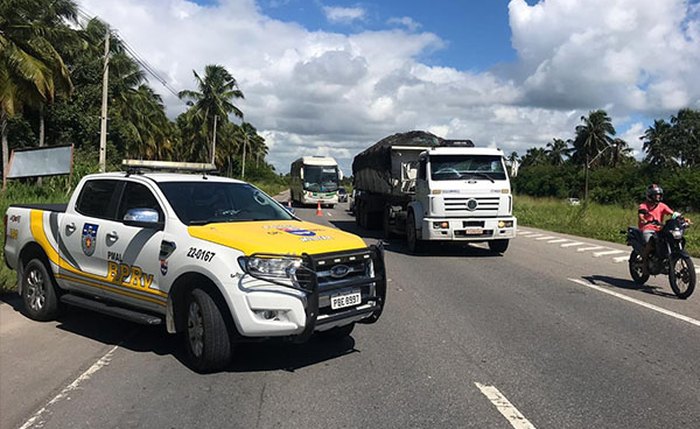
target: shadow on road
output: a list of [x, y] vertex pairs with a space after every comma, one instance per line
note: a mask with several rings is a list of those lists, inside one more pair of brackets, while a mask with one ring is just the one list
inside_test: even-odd
[[423, 251], [417, 254], [412, 254], [408, 249], [404, 238], [395, 238], [387, 239], [383, 238], [383, 232], [375, 230], [367, 230], [356, 225], [353, 221], [343, 220], [331, 220], [330, 223], [344, 231], [358, 235], [366, 239], [374, 239], [382, 242], [386, 251], [419, 257], [499, 257], [503, 255], [484, 248], [474, 246], [464, 242], [459, 243], [451, 242], [423, 242]]
[[596, 285], [604, 284], [605, 285], [627, 290], [635, 290], [657, 296], [668, 298], [677, 298], [675, 294], [667, 292], [656, 286], [644, 285], [639, 285], [632, 280], [600, 275], [593, 275], [589, 276], [583, 276], [582, 278]]
[[[71, 307], [55, 321], [46, 323], [46, 329], [59, 329], [108, 345], [117, 345], [121, 348], [140, 353], [153, 353], [159, 356], [171, 355], [188, 368], [183, 335], [169, 335], [163, 326], [149, 326], [137, 324], [75, 307]], [[354, 347], [356, 341], [351, 337], [336, 341], [323, 340], [313, 336], [307, 343], [297, 344], [278, 339], [272, 339], [258, 342], [237, 344], [234, 350], [234, 357], [227, 371], [232, 372], [249, 372], [282, 370], [292, 372], [298, 369], [324, 362], [353, 353], [360, 353]], [[23, 314], [24, 305], [20, 297], [14, 293], [0, 294], [0, 301], [7, 303], [17, 312]]]

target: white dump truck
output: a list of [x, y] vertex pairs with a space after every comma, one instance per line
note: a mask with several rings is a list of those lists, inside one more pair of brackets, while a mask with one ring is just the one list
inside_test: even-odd
[[446, 140], [424, 131], [412, 131], [386, 137], [356, 156], [353, 162], [356, 222], [362, 227], [371, 229], [383, 227], [385, 237], [405, 234], [410, 252], [420, 251], [425, 241], [446, 241], [487, 242], [492, 252], [505, 253], [510, 239], [515, 237], [517, 221], [513, 214], [513, 197], [502, 150], [494, 148], [478, 148], [469, 140]]

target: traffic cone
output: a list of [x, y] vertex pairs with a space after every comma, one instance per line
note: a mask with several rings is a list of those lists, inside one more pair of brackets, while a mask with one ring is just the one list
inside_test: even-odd
[[322, 210], [321, 208], [321, 204], [319, 201], [317, 205], [316, 216], [323, 216]]

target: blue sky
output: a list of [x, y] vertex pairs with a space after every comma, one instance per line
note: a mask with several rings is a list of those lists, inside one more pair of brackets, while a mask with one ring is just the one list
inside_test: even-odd
[[[426, 130], [446, 138], [470, 138], [478, 144], [524, 154], [528, 148], [543, 147], [554, 138], [570, 139], [582, 116], [597, 108], [608, 111], [619, 134], [641, 158], [641, 135], [654, 119], [667, 119], [684, 107], [700, 109], [700, 0], [439, 0], [429, 1], [259, 0], [78, 0], [82, 7], [110, 23], [176, 90], [194, 88], [192, 70], [201, 72], [206, 64], [222, 64], [235, 76], [246, 98], [237, 102], [247, 120], [257, 128], [270, 148], [269, 160], [280, 172], [288, 172], [290, 161], [301, 155], [334, 155], [347, 173], [353, 156], [386, 135], [415, 129]], [[183, 103], [152, 79], [150, 84], [162, 94], [171, 118], [183, 111]]]

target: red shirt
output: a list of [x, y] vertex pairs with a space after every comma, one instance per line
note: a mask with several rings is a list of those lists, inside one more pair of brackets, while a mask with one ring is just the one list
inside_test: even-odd
[[671, 215], [674, 213], [665, 203], [661, 202], [654, 205], [646, 201], [639, 205], [639, 212], [646, 223], [643, 223], [641, 218], [639, 222], [639, 229], [643, 231], [646, 230], [659, 231], [662, 227], [651, 223], [654, 219], [655, 220], [662, 224], [664, 215]]

